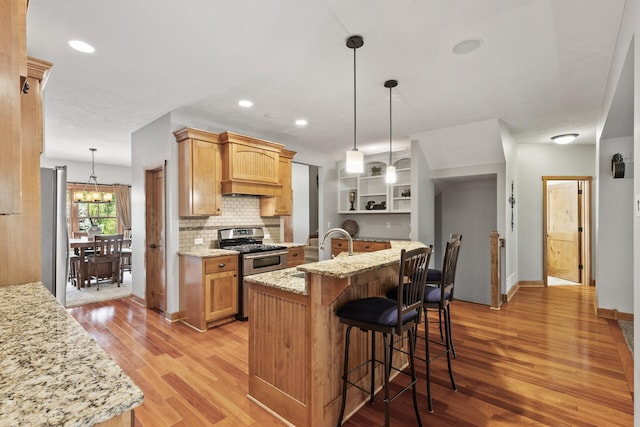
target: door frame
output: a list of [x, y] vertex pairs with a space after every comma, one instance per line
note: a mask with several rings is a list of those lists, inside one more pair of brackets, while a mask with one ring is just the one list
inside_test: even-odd
[[[167, 163], [165, 159], [161, 166], [145, 168], [144, 171], [145, 205], [145, 252], [144, 256], [145, 262], [145, 272], [149, 270], [148, 267], [147, 246], [146, 225], [148, 223], [149, 205], [149, 201], [147, 197], [150, 182], [149, 178], [154, 172], [162, 170], [163, 176], [163, 181], [162, 185], [163, 201], [161, 210], [164, 239], [162, 239], [162, 248], [164, 256], [163, 262], [164, 266], [165, 294], [164, 296], [165, 318], [168, 312], [167, 309], [167, 293], [166, 289], [167, 279], [167, 253], [166, 248], [167, 230], [168, 232], [166, 217], [167, 208], [166, 185], [166, 167]], [[149, 275], [145, 273], [145, 307], [150, 309], [152, 300], [150, 293], [151, 288], [149, 285]]]
[[548, 258], [547, 249], [547, 211], [548, 207], [547, 194], [547, 185], [548, 181], [577, 181], [582, 184], [582, 197], [579, 197], [578, 201], [580, 205], [580, 214], [583, 226], [583, 231], [580, 240], [580, 249], [583, 268], [581, 276], [581, 285], [587, 286], [592, 284], [592, 222], [592, 176], [542, 176], [543, 189], [543, 213], [542, 237], [543, 253], [543, 283], [545, 287], [548, 286], [548, 267], [547, 262]]

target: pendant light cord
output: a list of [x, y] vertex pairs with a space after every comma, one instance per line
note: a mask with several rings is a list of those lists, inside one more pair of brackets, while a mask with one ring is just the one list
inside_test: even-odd
[[356, 47], [353, 48], [354, 58], [354, 80], [353, 78], [354, 84], [354, 143], [353, 150], [357, 152], [356, 139], [356, 131], [357, 127], [356, 122], [357, 119], [356, 114], [356, 65]]
[[389, 165], [392, 165], [392, 87], [389, 87], [389, 100], [390, 110], [389, 108], [390, 113], [389, 140]]

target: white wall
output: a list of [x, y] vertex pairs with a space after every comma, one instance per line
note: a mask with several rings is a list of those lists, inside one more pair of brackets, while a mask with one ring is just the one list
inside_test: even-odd
[[299, 243], [305, 243], [310, 233], [309, 226], [309, 166], [293, 162], [292, 168], [293, 211], [292, 213], [293, 231], [293, 241]]
[[[40, 159], [40, 167], [52, 168], [56, 166], [67, 166], [67, 182], [87, 183], [92, 170], [91, 166], [91, 162], [82, 162], [60, 159], [49, 158], [42, 155]], [[125, 184], [129, 185], [131, 182], [131, 168], [127, 167], [111, 165], [100, 164], [96, 162], [95, 167], [95, 173], [99, 184]], [[96, 156], [99, 160], [99, 152], [96, 152]], [[90, 159], [90, 153], [88, 150], [87, 153]]]
[[171, 132], [171, 116], [167, 114], [150, 123], [132, 134], [131, 150], [132, 158], [131, 174], [132, 178], [132, 225], [136, 237], [132, 242], [132, 293], [141, 298], [145, 298], [146, 283], [145, 259], [145, 170], [155, 169], [164, 165], [166, 160], [165, 179], [165, 266], [167, 300], [166, 315], [179, 310], [178, 258], [177, 253], [179, 246], [178, 200], [177, 195], [178, 184], [177, 171], [177, 144]]
[[431, 171], [428, 164], [424, 148], [418, 140], [412, 140], [411, 145], [411, 167], [412, 171], [411, 184], [412, 191], [411, 208], [411, 228], [410, 239], [422, 242], [427, 245], [432, 244], [435, 240], [435, 211], [434, 207], [435, 195], [435, 188], [433, 180], [431, 178]]
[[615, 309], [624, 313], [633, 313], [633, 234], [629, 232], [633, 227], [633, 163], [627, 163], [625, 170], [625, 178], [619, 179], [614, 179], [611, 174], [611, 158], [614, 153], [630, 153], [633, 149], [633, 137], [628, 137], [601, 140], [599, 152], [599, 176], [598, 180], [599, 198], [599, 211], [597, 231], [597, 245], [596, 292], [598, 300], [598, 307], [606, 309]]
[[[501, 136], [505, 160], [505, 197], [502, 199], [498, 198], [498, 212], [501, 212], [501, 206], [505, 213], [504, 218], [504, 230], [500, 236], [505, 238], [505, 247], [500, 249], [502, 251], [501, 280], [501, 288], [503, 294], [507, 294], [512, 287], [518, 282], [518, 253], [519, 241], [518, 228], [516, 224], [519, 208], [518, 198], [516, 197], [516, 202], [513, 209], [508, 200], [512, 193], [512, 182], [513, 184], [513, 196], [516, 196], [519, 184], [517, 181], [517, 144], [505, 127], [501, 124]], [[513, 229], [511, 224], [512, 219], [513, 214]], [[502, 222], [498, 219], [498, 223]]]
[[[629, 47], [633, 44], [633, 55], [635, 59], [640, 58], [640, 43], [633, 42], [635, 35], [640, 29], [640, 0], [626, 0], [625, 7], [613, 57], [604, 97], [603, 106], [598, 125], [597, 134], [599, 139], [609, 115], [621, 74], [626, 60]], [[634, 165], [640, 161], [640, 67], [634, 63], [633, 78], [633, 103], [634, 107], [633, 120], [633, 153]], [[640, 262], [633, 262], [633, 294], [634, 330], [640, 330], [640, 316], [634, 315], [640, 311]], [[640, 216], [633, 216], [633, 251], [635, 259], [640, 252]], [[634, 362], [634, 389], [640, 388], [640, 358], [635, 357]], [[640, 399], [634, 399], [634, 425], [640, 425]], [[640, 197], [640, 174], [634, 174], [633, 183], [633, 193], [636, 197]], [[639, 354], [640, 348], [640, 340], [634, 340], [634, 354]]]
[[[440, 242], [447, 242], [451, 233], [461, 233], [463, 237], [456, 274], [455, 294], [457, 299], [488, 305], [491, 303], [491, 272], [490, 233], [496, 229], [497, 215], [496, 196], [497, 184], [496, 175], [465, 181], [447, 181], [440, 183], [442, 187], [441, 198], [441, 230], [436, 230], [440, 235]], [[438, 269], [441, 264], [443, 254], [439, 253], [437, 258], [439, 262], [435, 264]]]
[[518, 210], [515, 225], [518, 229], [518, 275], [520, 281], [534, 281], [543, 280], [543, 245], [542, 176], [594, 176], [595, 145], [572, 145], [538, 144], [519, 144], [517, 150], [517, 180], [516, 195]]

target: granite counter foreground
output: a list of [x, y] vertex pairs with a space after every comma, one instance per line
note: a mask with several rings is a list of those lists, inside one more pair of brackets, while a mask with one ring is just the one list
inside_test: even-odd
[[5, 426], [91, 426], [121, 415], [140, 405], [144, 397], [142, 392], [120, 368], [40, 283], [25, 284], [0, 287], [0, 425]]

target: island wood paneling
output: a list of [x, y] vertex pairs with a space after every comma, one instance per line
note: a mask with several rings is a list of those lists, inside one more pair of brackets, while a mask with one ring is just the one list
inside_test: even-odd
[[[633, 426], [633, 359], [616, 321], [595, 316], [592, 305], [595, 288], [578, 286], [555, 286], [546, 288], [523, 288], [498, 310], [490, 310], [487, 306], [456, 301], [451, 306], [453, 337], [458, 353], [452, 364], [459, 391], [451, 391], [445, 359], [432, 363], [433, 413], [426, 411], [425, 363], [418, 363], [418, 397], [423, 425], [491, 426], [534, 425]], [[145, 400], [135, 411], [136, 427], [199, 426], [268, 427], [283, 426], [282, 422], [247, 398], [249, 386], [247, 345], [250, 322], [234, 322], [200, 333], [181, 323], [168, 323], [161, 313], [146, 309], [130, 298], [72, 308], [68, 310], [145, 393]], [[347, 427], [384, 425], [384, 405], [365, 405], [343, 424]], [[391, 404], [391, 426], [415, 426], [411, 394], [405, 393]], [[418, 340], [417, 353], [424, 352], [424, 340]], [[438, 339], [438, 328], [432, 328], [433, 338]], [[393, 381], [391, 389], [398, 390], [398, 382]]]

